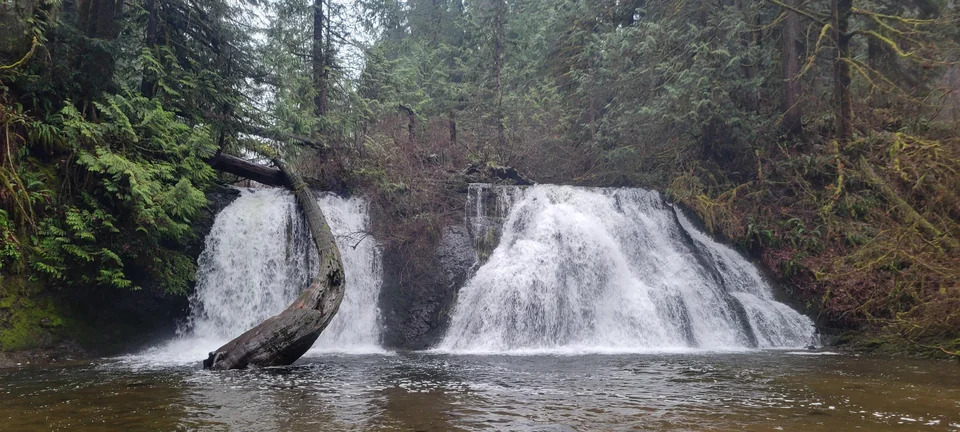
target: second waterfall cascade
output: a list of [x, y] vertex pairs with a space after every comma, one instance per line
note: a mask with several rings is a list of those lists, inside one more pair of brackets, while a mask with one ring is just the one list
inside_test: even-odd
[[640, 189], [610, 189], [541, 185], [527, 188], [473, 184], [468, 192], [467, 221], [480, 248], [490, 247], [491, 237], [500, 237], [488, 259], [459, 293], [449, 329], [437, 350], [458, 353], [576, 353], [682, 351], [691, 349], [732, 350], [755, 348], [801, 348], [816, 343], [813, 321], [774, 298], [773, 290], [750, 262], [728, 247], [715, 242], [699, 230], [657, 192]]

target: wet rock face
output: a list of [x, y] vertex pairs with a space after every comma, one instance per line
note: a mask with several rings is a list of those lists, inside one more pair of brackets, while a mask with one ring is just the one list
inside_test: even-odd
[[443, 273], [445, 284], [456, 287], [463, 283], [468, 274], [478, 261], [477, 253], [474, 249], [472, 239], [466, 227], [460, 226], [452, 226], [445, 229], [438, 246], [437, 253], [439, 259], [440, 269]]
[[404, 269], [405, 257], [387, 253], [384, 257], [384, 285], [381, 297], [381, 306], [384, 322], [384, 346], [389, 348], [412, 349], [425, 349], [431, 347], [442, 338], [458, 290], [472, 273], [477, 262], [477, 256], [472, 239], [466, 227], [458, 225], [445, 227], [433, 256], [430, 274], [418, 275], [404, 275], [404, 281], [416, 281], [400, 284], [399, 276]]

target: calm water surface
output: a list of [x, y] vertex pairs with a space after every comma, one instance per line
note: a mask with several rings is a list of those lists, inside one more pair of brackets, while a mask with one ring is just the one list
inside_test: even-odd
[[311, 431], [350, 430], [518, 430], [541, 431], [598, 430], [692, 430], [807, 431], [960, 430], [960, 367], [955, 363], [850, 356], [798, 355], [775, 351], [731, 354], [560, 356], [461, 356], [417, 353], [361, 356], [314, 356], [291, 367], [214, 373], [201, 370], [198, 365], [163, 366], [140, 359], [112, 359], [71, 366], [0, 370], [0, 431], [60, 430], [79, 431], [136, 430]]

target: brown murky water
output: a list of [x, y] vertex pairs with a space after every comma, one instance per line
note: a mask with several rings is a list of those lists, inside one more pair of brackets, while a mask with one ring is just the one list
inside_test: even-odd
[[865, 431], [960, 430], [960, 366], [955, 363], [852, 356], [816, 356], [771, 352], [731, 354], [563, 356], [459, 356], [415, 353], [380, 356], [322, 356], [305, 359], [293, 367], [216, 373], [199, 370], [199, 365], [162, 366], [137, 358], [103, 360], [95, 363], [59, 367], [0, 370], [0, 431], [66, 430], [73, 431], [152, 430], [279, 431], [381, 430], [511, 430], [556, 431], [580, 430]]

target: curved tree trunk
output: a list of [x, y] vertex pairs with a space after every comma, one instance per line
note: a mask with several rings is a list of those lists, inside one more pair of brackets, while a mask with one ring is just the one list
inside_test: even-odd
[[[802, 131], [802, 113], [800, 105], [801, 87], [799, 50], [797, 46], [797, 41], [800, 34], [800, 15], [788, 9], [782, 31], [783, 45], [782, 69], [784, 85], [782, 102], [784, 114], [780, 125], [783, 132], [793, 135], [798, 134]], [[786, 0], [793, 8], [798, 6], [800, 0]]]
[[319, 270], [309, 285], [286, 310], [254, 327], [210, 354], [207, 360], [203, 361], [204, 368], [220, 370], [245, 368], [252, 365], [261, 367], [291, 364], [303, 355], [313, 344], [335, 315], [343, 299], [345, 279], [339, 252], [332, 233], [314, 196], [301, 177], [275, 154], [272, 158], [288, 181], [287, 186], [291, 188], [305, 217], [319, 256]]

